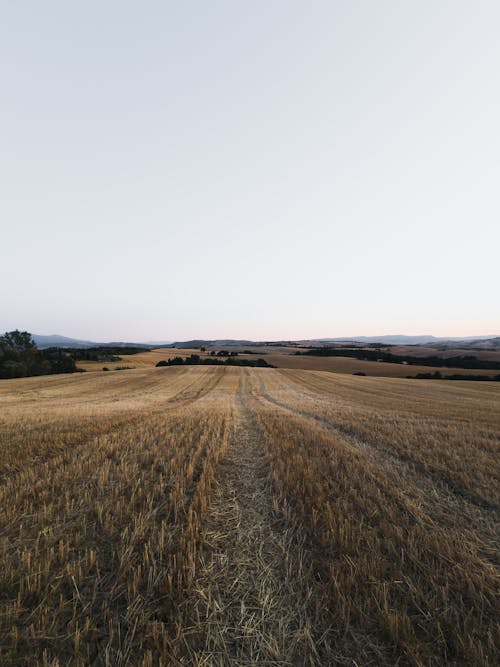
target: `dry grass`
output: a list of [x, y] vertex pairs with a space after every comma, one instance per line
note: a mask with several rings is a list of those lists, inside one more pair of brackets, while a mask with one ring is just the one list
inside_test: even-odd
[[393, 346], [390, 351], [395, 354], [417, 356], [431, 356], [448, 357], [473, 355], [479, 359], [494, 361], [500, 361], [500, 350], [492, 349], [476, 349], [455, 347], [442, 349], [430, 346]]
[[185, 367], [3, 381], [0, 385], [0, 655], [1, 665], [320, 665], [493, 665], [499, 663], [498, 584], [500, 387], [493, 384], [432, 382], [352, 377], [312, 371]]
[[[308, 535], [308, 542], [317, 577], [323, 582], [323, 595], [318, 599], [326, 626], [339, 628], [336, 645], [342, 646], [346, 664], [360, 657], [360, 645], [364, 647], [363, 663], [431, 665], [449, 664], [494, 665], [499, 658], [498, 597], [498, 498], [499, 392], [483, 395], [495, 409], [488, 429], [476, 418], [483, 413], [480, 399], [471, 388], [459, 388], [453, 403], [453, 388], [427, 386], [428, 403], [436, 403], [443, 391], [454, 408], [451, 414], [442, 409], [439, 422], [422, 414], [415, 418], [408, 383], [372, 381], [371, 392], [380, 386], [388, 407], [391, 392], [400, 403], [399, 412], [372, 408], [364, 379], [329, 378], [299, 374], [299, 391], [289, 388], [290, 373], [261, 379], [254, 391], [269, 450], [270, 467], [284, 514], [298, 516]], [[403, 411], [401, 392], [408, 393], [408, 412]]]
[[[500, 387], [494, 385], [490, 389], [465, 382], [449, 385], [443, 382], [423, 381], [416, 386], [410, 381], [351, 378], [320, 373], [314, 374], [301, 372], [274, 376], [262, 391], [275, 405], [288, 407], [318, 421], [326, 422], [345, 435], [349, 435], [387, 455], [412, 463], [424, 475], [431, 475], [436, 482], [447, 484], [450, 489], [480, 505], [489, 505], [498, 510], [500, 506], [500, 471], [496, 461], [498, 450], [500, 427], [500, 414], [498, 410]], [[290, 387], [290, 380], [297, 383], [295, 389]]]
[[[156, 371], [153, 407], [143, 407], [144, 397], [135, 399], [135, 412], [130, 412], [134, 394], [114, 403], [95, 404], [81, 399], [83, 385], [77, 389], [82, 407], [71, 409], [74, 397], [61, 393], [62, 408], [55, 398], [52, 412], [47, 413], [47, 430], [22, 428], [23, 442], [14, 431], [17, 409], [19, 427], [23, 415], [32, 413], [24, 400], [17, 404], [14, 395], [3, 433], [11, 434], [2, 467], [8, 473], [0, 492], [0, 502], [3, 509], [0, 525], [1, 664], [110, 664], [147, 664], [151, 650], [167, 655], [176, 624], [172, 610], [193, 577], [197, 539], [217, 461], [226, 448], [231, 417], [231, 378], [222, 373], [200, 373], [197, 369], [187, 375]], [[12, 449], [20, 461], [15, 471], [12, 464]], [[221, 383], [227, 389], [218, 396], [214, 388]], [[65, 409], [68, 413], [68, 424], [61, 421]], [[147, 394], [149, 376], [142, 376]], [[89, 414], [95, 409], [97, 413], [93, 422]], [[30, 385], [20, 381], [15, 387]], [[49, 384], [48, 393], [57, 388]], [[163, 390], [168, 398], [159, 398]]]
[[489, 376], [496, 375], [499, 371], [482, 369], [476, 370], [471, 370], [455, 368], [439, 368], [421, 365], [409, 365], [372, 361], [367, 361], [344, 357], [317, 357], [306, 355], [284, 354], [275, 354], [271, 352], [265, 358], [269, 363], [279, 368], [324, 371], [351, 375], [356, 372], [364, 372], [367, 376], [404, 378], [419, 373], [433, 373], [438, 369], [443, 377], [456, 374], [483, 375]]
[[[433, 373], [438, 369], [443, 377], [457, 374], [495, 376], [499, 371], [483, 369], [439, 368], [421, 365], [408, 365], [381, 362], [360, 360], [344, 357], [317, 357], [305, 355], [295, 355], [296, 348], [268, 346], [249, 346], [241, 349], [251, 349], [256, 353], [252, 355], [239, 354], [242, 359], [255, 359], [261, 356], [270, 364], [279, 368], [305, 370], [329, 371], [335, 373], [351, 375], [356, 372], [364, 372], [367, 376], [404, 378], [419, 373]], [[186, 357], [192, 354], [197, 354], [203, 357], [209, 356], [209, 352], [202, 352], [198, 349], [181, 349], [162, 348], [131, 355], [121, 355], [122, 362], [105, 362], [79, 361], [76, 366], [87, 371], [102, 371], [103, 366], [112, 369], [123, 364], [138, 369], [144, 369], [154, 367], [158, 361], [176, 356]], [[496, 352], [477, 352], [479, 358], [496, 360]], [[401, 348], [402, 353], [414, 354], [418, 356], [420, 348]], [[425, 348], [427, 354], [435, 354], [435, 350]], [[462, 354], [476, 354], [475, 352], [461, 350]]]
[[117, 362], [87, 361], [77, 361], [77, 367], [87, 371], [102, 371], [102, 367], [108, 367], [111, 372], [118, 366], [124, 365], [138, 369], [150, 368], [156, 365], [159, 361], [167, 359], [171, 357], [179, 356], [184, 358], [192, 354], [198, 354], [202, 356], [207, 356], [198, 349], [190, 349], [180, 350], [168, 348], [160, 348], [138, 353], [133, 355], [121, 354], [116, 355], [121, 357], [122, 361]]

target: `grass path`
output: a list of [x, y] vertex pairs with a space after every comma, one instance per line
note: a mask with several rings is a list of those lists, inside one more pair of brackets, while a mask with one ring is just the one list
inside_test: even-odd
[[[321, 664], [312, 640], [310, 623], [304, 608], [291, 591], [292, 585], [297, 592], [296, 578], [301, 576], [300, 551], [290, 549], [291, 532], [282, 525], [274, 509], [268, 478], [269, 471], [262, 436], [251, 408], [246, 372], [242, 374], [239, 391], [234, 402], [234, 431], [227, 453], [219, 465], [209, 513], [202, 535], [203, 547], [194, 588], [194, 600], [188, 600], [189, 617], [186, 624], [190, 628], [184, 638], [190, 665], [308, 665]], [[294, 564], [289, 560], [294, 550]]]

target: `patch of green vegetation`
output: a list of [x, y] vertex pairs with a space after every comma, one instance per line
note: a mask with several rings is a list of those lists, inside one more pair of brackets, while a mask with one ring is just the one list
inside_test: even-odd
[[58, 348], [51, 348], [43, 350], [38, 349], [30, 333], [25, 331], [14, 330], [6, 333], [0, 337], [0, 378], [5, 379], [63, 373], [79, 372], [74, 361], [65, 350]]

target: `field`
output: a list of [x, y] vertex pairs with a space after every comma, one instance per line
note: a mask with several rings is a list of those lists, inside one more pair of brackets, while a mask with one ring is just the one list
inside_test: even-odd
[[350, 376], [316, 370], [207, 367], [151, 368], [152, 352], [128, 358], [136, 370], [1, 380], [0, 386], [0, 665], [50, 666], [285, 665], [482, 665], [492, 667], [500, 663], [499, 605], [500, 433], [500, 384], [492, 383], [434, 381]]
[[[407, 365], [396, 363], [369, 361], [343, 357], [319, 357], [295, 354], [298, 348], [271, 346], [247, 346], [242, 348], [234, 347], [226, 349], [239, 351], [239, 359], [256, 359], [262, 357], [270, 364], [279, 368], [307, 370], [319, 370], [351, 375], [358, 371], [374, 377], [395, 377], [402, 378], [419, 373], [433, 373], [438, 369], [444, 377], [457, 374], [490, 376], [498, 374], [499, 370], [483, 369], [439, 368], [422, 365]], [[201, 353], [199, 349], [183, 349], [160, 348], [131, 355], [120, 354], [122, 361], [116, 362], [79, 361], [76, 366], [86, 371], [101, 371], [104, 366], [111, 370], [122, 365], [136, 369], [154, 367], [158, 361], [177, 356], [186, 357], [192, 354], [198, 354], [203, 358], [209, 356], [210, 350]], [[498, 352], [474, 352], [478, 357], [497, 361]], [[396, 348], [399, 353], [423, 354], [418, 347], [406, 348]], [[437, 354], [432, 348], [424, 348], [427, 354]], [[242, 349], [249, 349], [254, 353], [250, 355], [242, 353]], [[470, 354], [470, 351], [461, 350], [460, 354]], [[452, 357], [452, 351], [447, 355]]]

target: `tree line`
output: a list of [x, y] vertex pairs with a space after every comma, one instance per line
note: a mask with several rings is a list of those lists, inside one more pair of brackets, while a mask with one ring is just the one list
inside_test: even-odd
[[63, 349], [53, 348], [39, 350], [30, 333], [26, 331], [13, 330], [15, 331], [5, 332], [0, 338], [0, 378], [4, 379], [44, 375], [49, 374], [78, 372], [75, 362]]
[[261, 367], [276, 368], [271, 364], [270, 364], [265, 360], [260, 358], [255, 360], [242, 359], [231, 356], [224, 360], [210, 357], [204, 358], [196, 354], [192, 354], [185, 358], [178, 356], [166, 360], [162, 360], [157, 363], [156, 367], [187, 365], [215, 365], [234, 366], [257, 367]]

